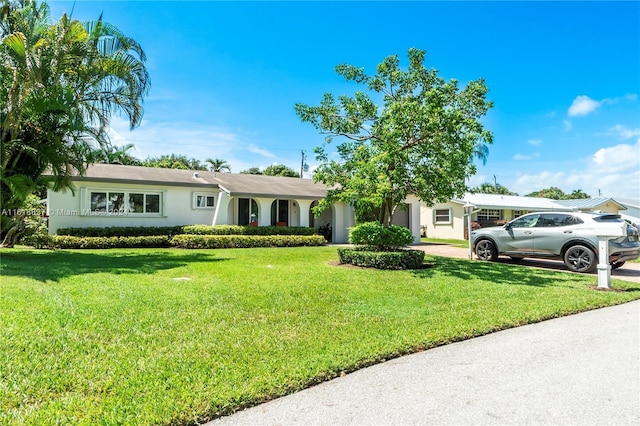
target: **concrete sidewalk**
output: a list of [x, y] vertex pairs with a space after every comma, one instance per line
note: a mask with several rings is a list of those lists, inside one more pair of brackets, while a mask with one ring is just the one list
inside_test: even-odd
[[209, 423], [213, 425], [418, 425], [428, 424], [465, 425], [474, 424], [635, 425], [640, 424], [640, 300], [627, 304], [596, 310], [503, 331], [399, 358], [358, 371], [348, 375]]

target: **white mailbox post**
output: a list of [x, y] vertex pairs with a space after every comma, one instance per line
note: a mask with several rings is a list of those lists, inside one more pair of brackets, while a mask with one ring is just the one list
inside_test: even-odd
[[609, 263], [609, 240], [615, 238], [626, 235], [626, 223], [622, 221], [620, 222], [612, 222], [602, 223], [597, 227], [596, 232], [598, 239], [599, 245], [598, 249], [599, 253], [599, 261], [597, 267], [598, 283], [597, 287], [600, 289], [612, 289], [610, 282], [611, 271], [611, 267]]
[[467, 217], [467, 225], [468, 247], [469, 252], [468, 255], [469, 259], [473, 259], [472, 247], [471, 242], [472, 220], [472, 214], [474, 213], [477, 206], [467, 201], [464, 207], [464, 212]]

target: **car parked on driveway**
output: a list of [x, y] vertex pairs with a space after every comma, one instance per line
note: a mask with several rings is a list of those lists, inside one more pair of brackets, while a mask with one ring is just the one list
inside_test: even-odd
[[537, 212], [521, 216], [502, 226], [483, 228], [471, 232], [471, 245], [479, 260], [495, 261], [499, 255], [505, 255], [515, 259], [522, 259], [527, 257], [557, 259], [564, 261], [569, 270], [576, 272], [592, 272], [598, 264], [598, 235], [605, 233], [609, 236], [612, 229], [620, 236], [609, 240], [609, 262], [614, 269], [620, 267], [627, 261], [640, 257], [640, 243], [638, 239], [638, 229], [628, 224], [617, 215], [613, 214], [570, 212]]

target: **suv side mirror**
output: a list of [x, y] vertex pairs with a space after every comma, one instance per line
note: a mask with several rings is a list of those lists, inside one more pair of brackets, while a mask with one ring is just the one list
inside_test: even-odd
[[509, 223], [507, 223], [503, 225], [503, 228], [506, 230], [510, 230], [511, 228], [511, 224]]

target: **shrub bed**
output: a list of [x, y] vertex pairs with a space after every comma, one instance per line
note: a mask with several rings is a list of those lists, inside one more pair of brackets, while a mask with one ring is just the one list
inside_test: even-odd
[[76, 228], [71, 227], [67, 228], [61, 228], [57, 230], [56, 234], [60, 236], [91, 237], [127, 237], [150, 236], [170, 236], [184, 234], [183, 226], [151, 227], [141, 227], [98, 227]]
[[366, 222], [351, 228], [349, 235], [349, 241], [355, 245], [368, 247], [370, 251], [396, 251], [405, 246], [413, 242], [413, 237], [411, 231], [407, 228], [395, 225], [385, 226], [377, 222]]
[[425, 255], [423, 251], [417, 250], [373, 251], [364, 247], [358, 247], [354, 248], [338, 248], [338, 254], [341, 263], [365, 267], [369, 267], [379, 269], [418, 269], [422, 267]]
[[326, 244], [324, 237], [319, 235], [268, 235], [264, 236], [260, 235], [192, 235], [185, 234], [174, 236], [171, 240], [171, 245], [175, 247], [191, 249], [220, 248], [243, 248], [266, 247], [288, 247], [311, 246], [318, 246]]
[[113, 237], [81, 237], [56, 235], [54, 236], [49, 236], [46, 241], [41, 241], [41, 248], [66, 249], [96, 249], [119, 248], [149, 248], [170, 247], [170, 239], [167, 235], [155, 236]]
[[204, 225], [189, 225], [183, 227], [184, 234], [201, 235], [282, 235], [313, 235], [317, 233], [316, 228], [304, 227], [293, 227], [289, 226], [285, 227], [268, 226], [260, 227], [249, 226], [229, 225], [218, 225], [214, 226]]

